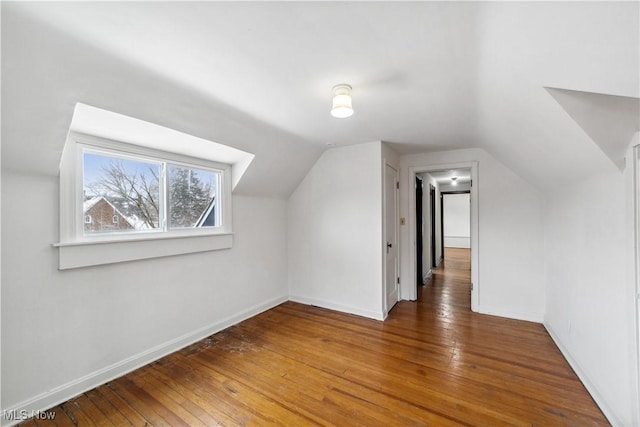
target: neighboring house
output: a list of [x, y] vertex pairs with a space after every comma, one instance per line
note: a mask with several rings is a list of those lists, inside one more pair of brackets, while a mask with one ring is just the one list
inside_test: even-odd
[[85, 201], [83, 205], [84, 221], [84, 231], [95, 232], [109, 230], [128, 230], [135, 229], [135, 222], [128, 218], [121, 212], [108, 200], [102, 196], [100, 196]]

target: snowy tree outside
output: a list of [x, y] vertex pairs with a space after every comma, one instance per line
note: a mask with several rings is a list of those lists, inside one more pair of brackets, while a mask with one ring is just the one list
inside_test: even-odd
[[214, 172], [207, 171], [190, 168], [168, 165], [169, 205], [169, 228], [181, 228], [201, 226], [204, 220], [203, 216], [208, 213], [210, 207], [215, 200], [218, 174]]

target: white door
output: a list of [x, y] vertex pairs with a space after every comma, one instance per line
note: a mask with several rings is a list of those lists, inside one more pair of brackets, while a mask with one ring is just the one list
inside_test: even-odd
[[385, 172], [384, 204], [385, 220], [385, 287], [386, 302], [385, 306], [387, 313], [397, 302], [399, 297], [398, 268], [398, 258], [397, 205], [397, 196], [398, 192], [397, 188], [398, 176], [398, 171], [386, 163]]

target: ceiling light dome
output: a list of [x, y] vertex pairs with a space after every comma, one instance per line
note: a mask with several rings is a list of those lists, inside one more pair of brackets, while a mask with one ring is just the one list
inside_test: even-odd
[[334, 95], [331, 113], [332, 116], [338, 118], [345, 118], [349, 117], [354, 113], [352, 105], [351, 93], [352, 87], [346, 84], [340, 84], [333, 87], [333, 91]]

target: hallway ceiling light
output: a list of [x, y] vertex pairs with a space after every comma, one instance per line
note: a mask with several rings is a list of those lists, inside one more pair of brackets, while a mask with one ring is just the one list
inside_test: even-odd
[[351, 93], [352, 87], [346, 84], [338, 84], [332, 88], [334, 94], [331, 115], [337, 118], [346, 118], [351, 116], [354, 112], [352, 105]]

